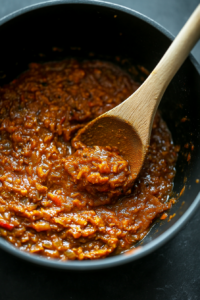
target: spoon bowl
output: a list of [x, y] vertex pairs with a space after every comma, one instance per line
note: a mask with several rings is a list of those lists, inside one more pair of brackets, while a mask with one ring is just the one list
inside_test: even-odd
[[128, 160], [130, 165], [133, 181], [135, 180], [140, 170], [144, 160], [144, 156], [145, 150], [139, 135], [135, 130], [133, 126], [128, 122], [115, 116], [115, 108], [111, 111], [102, 115], [89, 123], [83, 128], [77, 134], [73, 141], [75, 148], [79, 147], [78, 142], [88, 146], [94, 146], [96, 145], [101, 146], [105, 146], [117, 147], [124, 159]]

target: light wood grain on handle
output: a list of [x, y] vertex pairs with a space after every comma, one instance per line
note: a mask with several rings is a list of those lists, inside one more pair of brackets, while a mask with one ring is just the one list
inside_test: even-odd
[[198, 6], [189, 19], [177, 36], [176, 38], [154, 70], [158, 74], [159, 81], [163, 82], [164, 88], [166, 88], [178, 70], [185, 60], [196, 43], [200, 37], [200, 4]]

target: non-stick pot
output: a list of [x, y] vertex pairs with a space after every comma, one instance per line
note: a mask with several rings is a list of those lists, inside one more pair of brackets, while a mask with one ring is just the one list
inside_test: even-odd
[[[0, 35], [1, 39], [0, 56], [0, 85], [7, 83], [27, 69], [30, 62], [39, 62], [62, 59], [71, 56], [85, 58], [95, 58], [113, 61], [119, 56], [123, 62], [123, 66], [128, 69], [130, 65], [141, 65], [150, 71], [153, 69], [173, 40], [171, 34], [152, 20], [133, 10], [117, 5], [99, 1], [51, 1], [23, 9], [4, 18], [0, 22]], [[174, 218], [156, 222], [145, 239], [138, 244], [138, 250], [129, 254], [110, 257], [101, 260], [87, 261], [72, 261], [62, 262], [22, 252], [0, 237], [0, 247], [5, 250], [21, 258], [35, 263], [54, 268], [80, 270], [105, 268], [129, 262], [141, 258], [161, 246], [177, 233], [197, 209], [200, 201], [200, 184], [198, 180], [200, 176], [200, 71], [200, 67], [191, 55], [185, 62], [170, 84], [162, 100], [159, 108], [172, 134], [174, 143], [181, 146], [177, 165], [177, 171], [174, 184], [174, 196], [178, 199], [169, 213]], [[190, 144], [189, 149], [183, 146]]]

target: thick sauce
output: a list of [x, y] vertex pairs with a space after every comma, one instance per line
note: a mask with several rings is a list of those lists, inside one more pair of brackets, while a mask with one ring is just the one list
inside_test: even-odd
[[127, 250], [146, 235], [153, 220], [170, 207], [172, 202], [166, 202], [172, 190], [177, 156], [171, 137], [166, 125], [159, 115], [155, 116], [149, 151], [140, 175], [131, 190], [132, 180], [128, 164], [115, 149], [98, 147], [79, 149], [72, 154], [71, 140], [79, 129], [91, 120], [119, 104], [137, 89], [139, 85], [131, 79], [129, 75], [110, 63], [97, 61], [78, 62], [71, 59], [59, 63], [31, 64], [30, 69], [8, 85], [0, 88], [0, 235], [22, 250], [62, 260], [73, 259], [90, 259], [103, 258], [111, 254], [116, 254]]
[[91, 148], [84, 147], [84, 149], [77, 150], [74, 154], [68, 157], [65, 161], [65, 169], [71, 177], [70, 179], [74, 182], [78, 191], [83, 191], [87, 192], [87, 201], [90, 206], [96, 206], [103, 205], [111, 203], [122, 195], [127, 193], [131, 193], [130, 189], [132, 186], [133, 179], [130, 171], [129, 170], [128, 162], [118, 155], [118, 153], [109, 147], [101, 147], [95, 146], [93, 149]]

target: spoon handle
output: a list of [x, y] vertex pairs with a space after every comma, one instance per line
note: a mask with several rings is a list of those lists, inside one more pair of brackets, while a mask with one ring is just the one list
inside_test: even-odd
[[161, 89], [164, 89], [164, 91], [189, 54], [192, 49], [199, 39], [200, 37], [200, 3], [179, 33], [167, 51], [153, 71], [153, 74], [157, 72], [157, 77], [159, 78], [159, 82], [161, 86]]
[[148, 145], [151, 133], [152, 125], [157, 108], [164, 93], [168, 85], [174, 76], [189, 54], [191, 50], [200, 37], [200, 4], [198, 6], [182, 29], [169, 48], [158, 64], [146, 80], [134, 94], [121, 104], [107, 113], [109, 115], [114, 115], [129, 122], [135, 129], [141, 138], [143, 145]]

